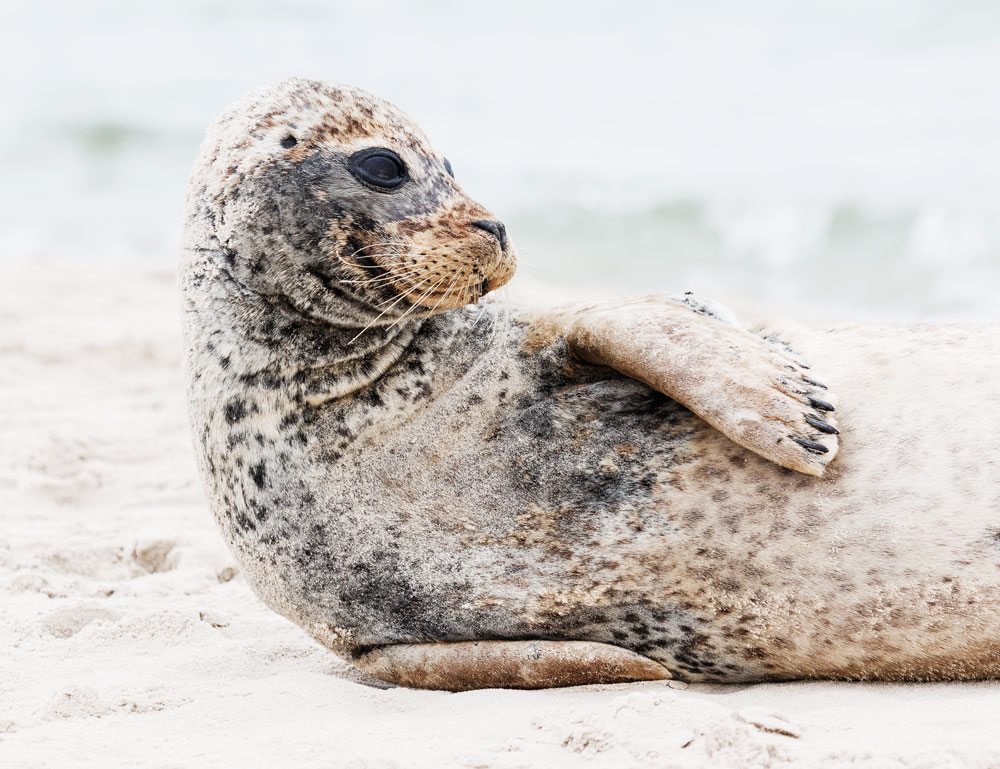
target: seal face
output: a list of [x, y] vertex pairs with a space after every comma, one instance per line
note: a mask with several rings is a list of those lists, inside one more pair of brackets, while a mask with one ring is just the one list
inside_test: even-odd
[[[1000, 450], [1000, 402], [990, 383], [1000, 381], [1000, 334], [994, 329], [835, 329], [821, 336], [792, 330], [745, 332], [703, 302], [654, 296], [597, 306], [531, 311], [499, 305], [467, 306], [511, 277], [517, 259], [501, 222], [460, 190], [445, 159], [401, 111], [355, 88], [295, 79], [255, 91], [224, 114], [208, 135], [189, 185], [182, 266], [189, 407], [202, 475], [213, 513], [248, 582], [268, 605], [356, 664], [399, 682], [445, 688], [502, 685], [527, 686], [673, 676], [694, 680], [741, 681], [815, 677], [906, 678], [971, 677], [1000, 674], [1000, 558], [996, 543], [1000, 465], [981, 461]], [[837, 373], [839, 400], [787, 342]], [[978, 377], [964, 376], [971, 350], [979, 357]], [[848, 450], [831, 465], [841, 439]]]

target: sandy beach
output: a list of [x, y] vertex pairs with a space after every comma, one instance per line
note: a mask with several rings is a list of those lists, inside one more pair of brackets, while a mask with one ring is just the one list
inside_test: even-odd
[[119, 266], [79, 267], [57, 263], [4, 268], [0, 281], [0, 581], [3, 611], [0, 642], [0, 767], [260, 767], [280, 765], [327, 767], [1000, 767], [1000, 682], [922, 685], [883, 685], [817, 682], [731, 687], [652, 683], [530, 692], [489, 690], [456, 694], [390, 688], [361, 676], [256, 600], [235, 569], [202, 499], [187, 430], [180, 366], [178, 301], [171, 272]]

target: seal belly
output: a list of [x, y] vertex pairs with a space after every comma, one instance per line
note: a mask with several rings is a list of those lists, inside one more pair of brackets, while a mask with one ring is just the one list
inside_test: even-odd
[[595, 370], [590, 381], [563, 379], [492, 402], [465, 397], [461, 385], [433, 403], [376, 446], [368, 442], [336, 462], [319, 497], [345, 500], [342, 509], [312, 518], [311, 535], [292, 545], [299, 552], [286, 578], [300, 582], [299, 604], [315, 624], [350, 628], [355, 647], [412, 642], [521, 639], [580, 640], [612, 644], [694, 671], [719, 669], [707, 633], [711, 617], [700, 611], [683, 587], [670, 587], [680, 575], [680, 522], [671, 510], [673, 500], [687, 494], [692, 439], [697, 431], [710, 429], [683, 407], [638, 382]]

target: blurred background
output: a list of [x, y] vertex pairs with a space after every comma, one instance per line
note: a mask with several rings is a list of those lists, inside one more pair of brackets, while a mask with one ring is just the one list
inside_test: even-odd
[[228, 0], [3, 2], [0, 12], [0, 262], [137, 263], [170, 268], [176, 257], [185, 182], [207, 124], [242, 92], [288, 74], [346, 81], [390, 99], [416, 118], [451, 161], [465, 189], [503, 218], [520, 250], [524, 276], [533, 284], [571, 292], [697, 291], [801, 316], [871, 320], [1000, 320], [1000, 2], [900, 0], [658, 2], [370, 0], [348, 2]]

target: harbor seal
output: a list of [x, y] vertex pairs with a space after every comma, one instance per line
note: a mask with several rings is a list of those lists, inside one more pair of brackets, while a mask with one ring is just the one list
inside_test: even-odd
[[181, 268], [189, 407], [199, 466], [213, 514], [247, 581], [264, 602], [356, 666], [392, 683], [455, 690], [489, 686], [535, 687], [648, 679], [736, 682], [821, 678], [919, 680], [987, 677], [1000, 671], [1000, 330], [988, 327], [840, 325], [817, 333], [777, 323], [746, 331], [721, 308], [687, 295], [538, 310], [480, 301], [514, 274], [516, 254], [503, 224], [459, 188], [450, 165], [402, 111], [351, 87], [292, 78], [260, 89], [230, 108], [210, 130], [189, 183]]

